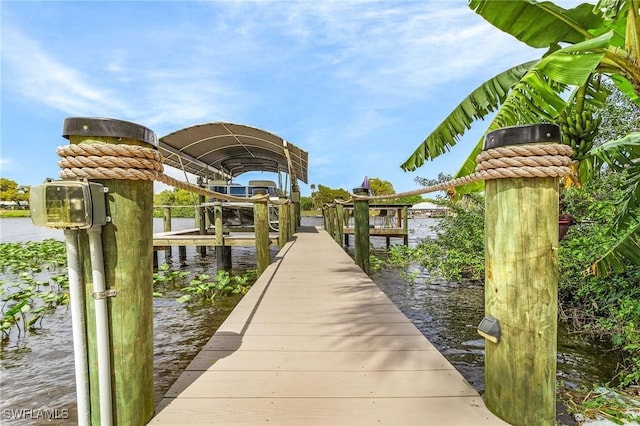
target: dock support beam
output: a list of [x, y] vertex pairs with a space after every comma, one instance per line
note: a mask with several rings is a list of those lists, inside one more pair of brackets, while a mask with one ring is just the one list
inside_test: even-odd
[[344, 208], [343, 204], [336, 203], [336, 232], [334, 237], [336, 242], [342, 247], [342, 243], [344, 235]]
[[214, 216], [215, 238], [216, 268], [220, 270], [229, 270], [232, 266], [232, 254], [231, 247], [224, 245], [223, 223], [222, 212], [222, 203], [218, 201], [219, 202], [214, 202]]
[[[198, 205], [196, 209], [197, 225], [200, 235], [205, 235], [207, 226], [206, 221], [206, 210], [203, 204], [205, 201], [205, 196], [200, 194], [198, 196]], [[207, 252], [207, 246], [199, 246], [197, 248], [201, 256], [206, 256]], [[204, 186], [202, 178], [198, 178], [198, 186], [202, 187]]]
[[[172, 216], [171, 207], [169, 206], [163, 206], [163, 231], [166, 232], [171, 232], [172, 228]], [[171, 256], [171, 247], [168, 247], [165, 251], [165, 260], [166, 262], [167, 258]]]
[[[368, 274], [370, 270], [369, 250], [369, 201], [361, 199], [354, 199], [354, 237], [355, 251], [354, 255], [356, 264], [366, 273]], [[368, 195], [368, 189], [366, 188], [359, 187], [352, 190], [355, 195]]]
[[254, 202], [254, 216], [255, 238], [256, 256], [258, 277], [267, 268], [270, 262], [270, 241], [269, 232], [268, 209], [268, 202], [264, 200]]
[[291, 219], [289, 214], [290, 210], [288, 204], [280, 204], [278, 207], [278, 224], [279, 236], [278, 240], [280, 249], [282, 249], [287, 242], [288, 242], [290, 238], [289, 227], [289, 222]]
[[[485, 314], [499, 321], [500, 334], [498, 343], [485, 339], [485, 403], [492, 412], [513, 425], [556, 425], [555, 396], [557, 346], [558, 226], [559, 178], [551, 177], [507, 178], [487, 180], [485, 184], [486, 277], [485, 284]], [[559, 131], [555, 133], [544, 131], [540, 139], [532, 138], [531, 126], [519, 126], [488, 133], [484, 150], [509, 145], [559, 141]]]
[[[146, 425], [154, 414], [153, 329], [153, 249], [152, 245], [153, 225], [153, 182], [148, 180], [96, 179], [109, 190], [106, 200], [107, 214], [112, 220], [102, 228], [102, 242], [104, 273], [104, 285], [108, 294], [94, 294], [94, 283], [89, 262], [90, 252], [87, 234], [81, 233], [79, 252], [80, 259], [83, 265], [83, 278], [86, 285], [87, 338], [91, 413], [91, 423], [97, 425], [101, 423], [101, 415], [98, 379], [96, 321], [94, 297], [107, 299], [107, 321], [109, 332], [108, 340], [111, 362], [112, 416], [114, 425]], [[99, 118], [68, 118], [64, 121], [63, 136], [69, 139], [71, 144], [105, 144], [156, 147], [158, 143], [154, 132], [140, 125], [118, 120]], [[108, 293], [115, 290], [115, 295]]]

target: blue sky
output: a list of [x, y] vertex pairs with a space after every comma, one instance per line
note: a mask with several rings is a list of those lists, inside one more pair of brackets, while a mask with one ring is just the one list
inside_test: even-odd
[[[402, 1], [106, 1], [1, 1], [1, 131], [0, 176], [31, 186], [59, 173], [55, 148], [68, 142], [60, 135], [65, 117], [107, 117], [136, 122], [154, 130], [159, 137], [194, 124], [226, 121], [258, 127], [278, 135], [309, 152], [309, 183], [350, 190], [367, 176], [390, 180], [397, 192], [416, 189], [415, 176], [434, 178], [441, 172], [455, 174], [486, 126], [482, 122], [449, 153], [409, 174], [399, 166], [462, 99], [484, 81], [511, 66], [540, 56], [542, 52], [531, 49], [486, 23], [460, 0]], [[249, 178], [275, 178], [266, 174], [239, 176], [241, 184]], [[310, 195], [309, 185], [301, 185], [302, 195]], [[166, 172], [177, 177], [183, 173], [172, 170]]]

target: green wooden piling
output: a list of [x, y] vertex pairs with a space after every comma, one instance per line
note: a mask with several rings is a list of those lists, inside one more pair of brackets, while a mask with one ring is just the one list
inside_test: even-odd
[[[488, 408], [504, 420], [514, 425], [556, 425], [555, 407], [557, 339], [558, 231], [558, 178], [544, 177], [540, 178], [506, 178], [485, 181], [486, 276], [485, 285], [485, 315], [498, 319], [501, 330], [500, 340], [496, 343], [486, 340], [485, 351], [485, 401]], [[540, 138], [526, 126], [498, 130], [487, 135], [484, 149], [518, 143], [559, 142], [557, 127], [545, 125], [556, 129], [542, 132]]]
[[[204, 235], [207, 233], [206, 228], [206, 208], [202, 205], [205, 201], [205, 196], [198, 194], [198, 206], [196, 210], [196, 217], [198, 218], [197, 222], [197, 226], [199, 230], [199, 235]], [[207, 250], [207, 246], [198, 246], [198, 250], [201, 256], [206, 256]], [[202, 186], [202, 179], [199, 179], [198, 182], [199, 186]]]
[[[369, 233], [369, 201], [361, 199], [354, 199], [354, 255], [356, 264], [360, 266], [363, 271], [368, 274], [370, 270], [369, 252], [370, 252], [369, 246], [370, 242]], [[359, 187], [352, 190], [355, 195], [368, 195], [368, 189]]]
[[256, 255], [258, 276], [266, 269], [270, 262], [270, 248], [269, 226], [268, 217], [268, 204], [266, 200], [254, 202], [254, 216], [255, 238]]
[[343, 204], [337, 203], [336, 206], [336, 229], [335, 240], [341, 247], [344, 234], [344, 208]]
[[216, 267], [220, 270], [228, 270], [232, 268], [232, 250], [230, 246], [225, 246], [224, 241], [223, 219], [222, 214], [222, 202], [214, 202], [214, 217], [215, 239]]
[[295, 207], [293, 203], [289, 203], [289, 227], [290, 225], [289, 233], [290, 237], [294, 235], [297, 229], [296, 225], [295, 212]]
[[[112, 377], [112, 405], [114, 425], [146, 425], [154, 413], [153, 350], [153, 248], [152, 244], [153, 226], [153, 182], [145, 180], [130, 180], [111, 179], [95, 181], [108, 188], [107, 201], [107, 213], [112, 220], [102, 228], [102, 242], [104, 265], [104, 277], [106, 290], [116, 290], [116, 295], [108, 298], [108, 316]], [[68, 118], [64, 120], [63, 135], [73, 144], [110, 144], [155, 147], [158, 143], [154, 132], [142, 126], [118, 120], [95, 118]], [[83, 277], [86, 287], [87, 334], [92, 425], [100, 425], [100, 417], [94, 299], [88, 239], [86, 233], [81, 233], [79, 253], [83, 267]]]
[[333, 237], [331, 238], [335, 238], [335, 234], [336, 230], [335, 227], [336, 217], [335, 219], [336, 214], [335, 205], [330, 203], [327, 207], [327, 219], [328, 227], [327, 232]]
[[[163, 206], [163, 231], [166, 232], [170, 232], [172, 229], [172, 216], [171, 207], [169, 206]], [[168, 247], [165, 251], [165, 257], [167, 257], [171, 255], [171, 247]]]
[[301, 195], [300, 190], [298, 185], [296, 181], [292, 182], [291, 199], [294, 209], [293, 207], [294, 214], [293, 221], [295, 225], [296, 230], [301, 224]]
[[[409, 207], [406, 206], [402, 207], [402, 215], [403, 231], [404, 235], [403, 240], [404, 245], [407, 246], [409, 245], [409, 239], [408, 241], [409, 235], [408, 214], [408, 208]], [[400, 210], [398, 210], [398, 215], [400, 214]], [[398, 221], [399, 223], [400, 219], [398, 216]]]
[[284, 246], [289, 239], [289, 223], [288, 225], [289, 217], [289, 208], [287, 204], [280, 204], [278, 207], [278, 226], [279, 236], [278, 240], [280, 249]]
[[170, 232], [172, 228], [172, 218], [171, 207], [169, 206], [163, 206], [163, 231], [166, 232]]

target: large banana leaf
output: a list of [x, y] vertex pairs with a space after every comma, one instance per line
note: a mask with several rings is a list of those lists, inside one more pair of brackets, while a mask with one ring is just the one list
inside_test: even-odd
[[[598, 50], [607, 46], [612, 33], [608, 33], [594, 39], [585, 41], [554, 52], [545, 57], [534, 65], [513, 88], [505, 100], [485, 133], [499, 128], [522, 124], [530, 124], [545, 121], [552, 121], [559, 111], [566, 107], [566, 100], [561, 96], [561, 92], [569, 85], [574, 86], [582, 86], [586, 83], [604, 55]], [[454, 177], [460, 177], [473, 173], [476, 165], [475, 159], [482, 149], [483, 141], [482, 137]], [[471, 184], [458, 187], [455, 192], [461, 194], [483, 190], [483, 183], [476, 182]]]
[[497, 109], [508, 94], [512, 86], [518, 82], [537, 61], [531, 61], [514, 67], [499, 74], [484, 83], [467, 96], [421, 144], [401, 166], [404, 171], [413, 171], [424, 164], [425, 160], [431, 160], [446, 152], [459, 141], [460, 137], [470, 128], [473, 122], [484, 117]]
[[602, 12], [594, 13], [592, 4], [585, 3], [568, 10], [549, 2], [538, 3], [532, 0], [515, 0], [507, 1], [485, 0], [473, 0], [469, 2], [469, 7], [494, 26], [534, 48], [545, 48], [562, 43], [578, 43], [591, 37], [589, 30], [599, 30], [603, 24]]

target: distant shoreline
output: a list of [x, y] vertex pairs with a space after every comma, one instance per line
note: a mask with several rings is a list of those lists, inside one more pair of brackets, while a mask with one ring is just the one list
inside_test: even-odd
[[19, 218], [30, 217], [30, 211], [28, 210], [8, 210], [0, 209], [0, 218]]

